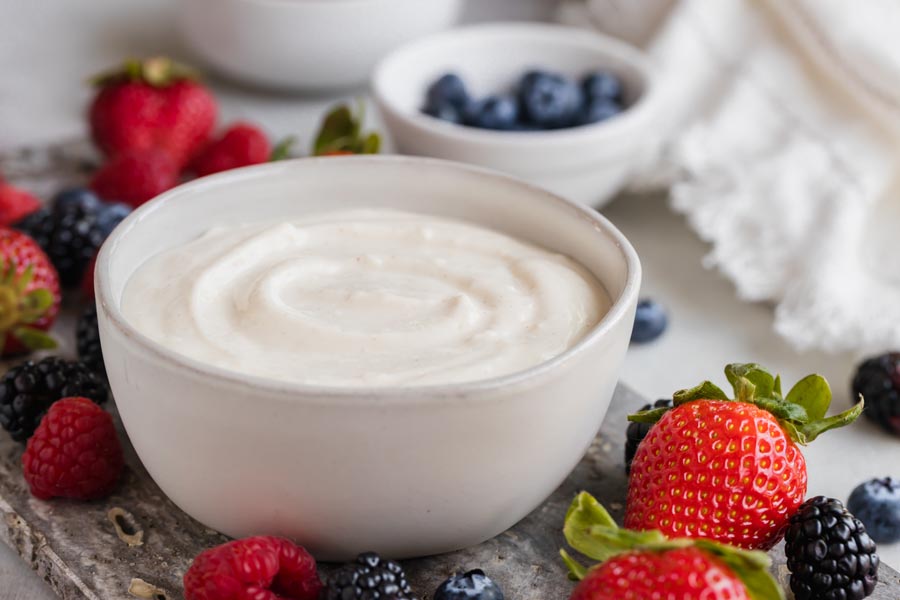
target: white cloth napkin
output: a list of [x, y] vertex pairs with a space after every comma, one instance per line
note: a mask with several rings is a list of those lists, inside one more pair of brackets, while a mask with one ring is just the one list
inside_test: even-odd
[[900, 159], [900, 4], [894, 0], [679, 0], [588, 0], [563, 6], [561, 20], [593, 27], [645, 47], [658, 64], [666, 112], [659, 155], [636, 185], [667, 185], [674, 209], [684, 213], [697, 234], [713, 246], [706, 261], [733, 281], [741, 298], [775, 304], [774, 329], [798, 348], [866, 352], [900, 347], [900, 178], [895, 179]]

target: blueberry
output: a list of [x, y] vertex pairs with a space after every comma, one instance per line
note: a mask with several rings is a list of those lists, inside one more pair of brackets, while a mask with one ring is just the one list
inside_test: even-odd
[[637, 343], [644, 343], [652, 341], [659, 337], [666, 330], [668, 323], [668, 318], [666, 313], [662, 306], [654, 300], [643, 299], [638, 303], [636, 312], [634, 327], [632, 332], [631, 341]]
[[577, 125], [584, 125], [596, 123], [606, 120], [620, 113], [622, 109], [620, 105], [612, 100], [600, 98], [590, 98], [586, 102], [580, 109], [576, 118]]
[[429, 106], [423, 109], [423, 113], [438, 119], [449, 122], [459, 124], [463, 122], [463, 111], [451, 104], [443, 104], [435, 106]]
[[461, 110], [470, 102], [470, 98], [463, 80], [456, 73], [447, 73], [435, 81], [427, 90], [425, 107], [426, 113], [429, 109], [433, 110], [442, 106], [449, 105]]
[[102, 203], [96, 214], [96, 221], [97, 225], [103, 232], [107, 237], [117, 225], [130, 213], [132, 209], [129, 205], [122, 203]]
[[578, 86], [560, 75], [533, 71], [528, 73], [522, 78], [519, 88], [518, 98], [524, 113], [529, 121], [546, 129], [562, 128], [572, 125], [583, 100], [582, 92]]
[[582, 81], [582, 88], [586, 96], [590, 98], [612, 100], [618, 103], [621, 103], [623, 91], [623, 87], [619, 78], [615, 75], [611, 73], [603, 71], [600, 71], [587, 75]]
[[889, 477], [866, 481], [855, 488], [850, 495], [847, 505], [848, 510], [856, 516], [865, 526], [872, 539], [879, 543], [892, 543], [900, 541], [900, 481]]
[[485, 129], [502, 130], [511, 130], [516, 126], [519, 114], [518, 105], [512, 97], [504, 95], [490, 96], [482, 101], [472, 103], [466, 108], [464, 119], [466, 125]]
[[97, 211], [100, 206], [101, 201], [94, 192], [86, 188], [77, 187], [63, 190], [56, 195], [53, 201], [53, 209], [56, 214], [73, 213], [77, 213], [81, 215], [91, 214]]
[[475, 569], [460, 575], [453, 575], [439, 586], [434, 595], [434, 600], [504, 600], [504, 594], [497, 584], [484, 574], [483, 570]]

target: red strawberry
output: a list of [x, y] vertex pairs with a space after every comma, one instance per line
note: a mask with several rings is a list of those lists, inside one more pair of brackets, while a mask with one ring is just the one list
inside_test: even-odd
[[0, 228], [0, 334], [2, 342], [2, 356], [9, 356], [31, 350], [56, 347], [55, 341], [45, 333], [53, 324], [58, 313], [61, 299], [57, 272], [47, 256], [34, 240], [25, 234], [8, 228]]
[[192, 170], [199, 176], [203, 176], [240, 167], [263, 163], [270, 160], [272, 153], [272, 149], [266, 134], [251, 124], [239, 122], [228, 128], [221, 137], [210, 144], [198, 155], [192, 166]]
[[573, 577], [582, 581], [571, 594], [570, 600], [751, 600], [783, 600], [783, 593], [768, 571], [770, 560], [763, 552], [743, 550], [707, 540], [668, 539], [659, 531], [636, 532], [619, 529], [607, 511], [590, 495], [584, 492], [576, 497], [567, 514], [564, 526], [565, 539], [574, 549], [602, 563], [589, 570], [573, 559], [564, 549], [561, 553]]
[[113, 157], [126, 152], [159, 149], [169, 153], [179, 170], [187, 164], [206, 143], [214, 127], [217, 113], [217, 104], [208, 89], [194, 80], [195, 73], [160, 56], [142, 61], [130, 60], [119, 70], [95, 79], [101, 90], [94, 99], [89, 110], [89, 119], [93, 140], [107, 156]]
[[17, 222], [26, 216], [38, 210], [41, 206], [40, 200], [28, 192], [19, 188], [17, 188], [6, 182], [0, 180], [0, 226], [5, 227]]
[[314, 558], [304, 549], [282, 538], [261, 536], [236, 540], [207, 550], [198, 555], [184, 576], [184, 593], [187, 600], [318, 600], [322, 587]]
[[726, 374], [735, 389], [736, 400], [729, 400], [723, 391], [709, 382], [674, 394], [674, 407], [650, 410], [628, 417], [635, 422], [656, 422], [638, 448], [631, 469], [624, 525], [630, 529], [647, 530], [657, 529], [672, 537], [706, 538], [748, 549], [769, 549], [782, 538], [789, 519], [805, 498], [807, 479], [806, 463], [798, 446], [806, 444], [825, 431], [852, 423], [862, 411], [863, 401], [840, 415], [825, 418], [832, 396], [827, 382], [818, 375], [807, 376], [782, 398], [780, 381], [757, 365], [726, 366]]
[[22, 458], [23, 474], [34, 496], [43, 499], [58, 497], [86, 500], [104, 497], [110, 493], [119, 479], [124, 463], [123, 452], [110, 415], [88, 398], [74, 397], [61, 399], [53, 404], [28, 442]]
[[178, 168], [168, 154], [158, 149], [148, 149], [123, 153], [112, 158], [95, 173], [89, 186], [99, 195], [107, 201], [121, 201], [136, 207], [178, 184]]

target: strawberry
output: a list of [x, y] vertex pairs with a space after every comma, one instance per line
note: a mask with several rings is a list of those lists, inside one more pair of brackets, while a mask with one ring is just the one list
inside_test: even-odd
[[110, 158], [126, 152], [159, 149], [169, 154], [179, 170], [187, 164], [206, 143], [215, 125], [217, 110], [216, 101], [207, 88], [195, 81], [196, 73], [163, 57], [155, 57], [141, 61], [129, 59], [121, 69], [97, 77], [94, 81], [100, 88], [89, 109], [89, 118], [92, 138], [98, 147]]
[[193, 162], [192, 169], [198, 176], [203, 176], [240, 167], [267, 162], [272, 158], [272, 150], [271, 145], [265, 133], [255, 126], [247, 123], [239, 122], [228, 128], [221, 137], [208, 145], [197, 157]]
[[4, 227], [0, 229], [0, 337], [0, 356], [5, 357], [27, 351], [55, 347], [56, 343], [46, 332], [53, 325], [59, 310], [61, 297], [57, 272], [48, 258], [35, 241], [24, 233]]
[[826, 418], [831, 399], [829, 384], [821, 376], [811, 375], [801, 380], [783, 398], [780, 380], [755, 364], [733, 364], [724, 369], [737, 397], [730, 400], [722, 390], [709, 382], [674, 394], [674, 408], [663, 407], [629, 416], [630, 421], [655, 423], [640, 444], [632, 464], [626, 508], [625, 526], [635, 530], [659, 530], [671, 537], [706, 538], [748, 549], [770, 549], [782, 538], [789, 519], [804, 500], [807, 483], [806, 463], [799, 447], [810, 442], [823, 432], [852, 423], [862, 412], [863, 401], [841, 414]]
[[5, 227], [9, 226], [17, 222], [26, 216], [38, 210], [41, 206], [41, 201], [30, 193], [22, 189], [17, 188], [6, 182], [0, 179], [0, 226]]
[[168, 154], [163, 151], [153, 148], [146, 150], [136, 150], [123, 153], [112, 158], [95, 173], [90, 186], [99, 196], [110, 201], [120, 201], [136, 207], [178, 184], [178, 167]]
[[562, 549], [561, 554], [570, 571], [570, 576], [581, 581], [570, 596], [570, 600], [783, 600], [784, 593], [768, 572], [771, 562], [765, 553], [740, 549], [709, 540], [668, 539], [658, 530], [638, 532], [619, 529], [605, 508], [586, 492], [582, 492], [574, 500], [566, 515], [563, 532], [569, 545], [582, 554], [601, 563], [588, 570]]

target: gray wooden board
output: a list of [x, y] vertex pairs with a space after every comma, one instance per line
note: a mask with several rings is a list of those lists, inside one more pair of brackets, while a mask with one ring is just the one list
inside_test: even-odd
[[[144, 580], [163, 591], [154, 600], [182, 598], [181, 577], [193, 558], [200, 550], [227, 541], [225, 537], [202, 526], [175, 507], [152, 481], [126, 441], [127, 469], [117, 493], [104, 501], [81, 503], [56, 500], [47, 502], [32, 498], [22, 477], [20, 463], [21, 447], [0, 431], [0, 537], [64, 599], [112, 600], [133, 597], [128, 591], [134, 579]], [[619, 386], [597, 440], [561, 487], [539, 508], [506, 533], [473, 548], [450, 554], [404, 562], [413, 585], [420, 598], [428, 598], [440, 581], [453, 572], [480, 566], [501, 583], [509, 600], [553, 600], [566, 598], [572, 588], [557, 553], [563, 542], [560, 530], [565, 511], [577, 491], [587, 490], [600, 499], [621, 522], [626, 483], [622, 457], [625, 415], [645, 402], [627, 387]], [[0, 170], [11, 180], [29, 187], [46, 197], [63, 185], [83, 180], [94, 159], [90, 146], [81, 140], [66, 144], [0, 154]], [[143, 531], [143, 545], [131, 547], [120, 539], [107, 515], [116, 506], [133, 515], [133, 527]], [[874, 600], [900, 600], [900, 574], [883, 565]], [[62, 354], [72, 354], [74, 317], [80, 306], [66, 306], [57, 329]], [[787, 575], [782, 553], [776, 549], [774, 573], [783, 582]], [[0, 595], [4, 590], [4, 582], [0, 581]], [[331, 567], [324, 565], [325, 575]]]
[[[128, 469], [117, 493], [107, 500], [90, 503], [37, 500], [31, 497], [23, 480], [20, 465], [21, 447], [4, 435], [0, 441], [0, 514], [4, 520], [0, 535], [63, 599], [126, 599], [132, 579], [139, 578], [164, 590], [168, 599], [182, 598], [181, 577], [195, 555], [205, 548], [221, 543], [227, 538], [202, 526], [175, 507], [152, 481], [129, 446], [127, 450]], [[640, 406], [644, 400], [624, 386], [619, 387], [600, 433], [583, 460], [549, 500], [506, 533], [473, 548], [449, 554], [404, 562], [416, 592], [425, 599], [448, 574], [463, 569], [482, 567], [501, 584], [510, 600], [545, 600], [566, 598], [572, 588], [557, 553], [563, 542], [560, 529], [565, 510], [577, 491], [586, 490], [598, 497], [621, 520], [626, 481], [622, 465], [623, 423], [625, 413]], [[119, 538], [106, 513], [113, 507], [121, 507], [134, 516], [134, 526], [144, 531], [144, 544], [131, 548]], [[900, 599], [900, 575], [884, 566], [874, 599]], [[782, 581], [787, 575], [780, 552], [775, 552], [775, 573]]]

